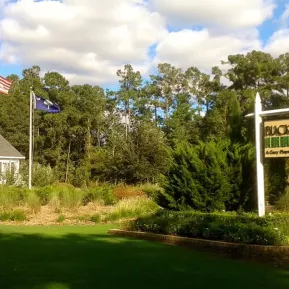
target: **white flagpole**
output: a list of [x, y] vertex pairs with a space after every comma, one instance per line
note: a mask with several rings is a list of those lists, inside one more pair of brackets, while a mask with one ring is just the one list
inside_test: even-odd
[[33, 134], [33, 97], [33, 93], [32, 88], [31, 86], [30, 93], [30, 118], [29, 135], [29, 169], [28, 186], [30, 190], [32, 187], [32, 171], [33, 153], [33, 138], [32, 140]]

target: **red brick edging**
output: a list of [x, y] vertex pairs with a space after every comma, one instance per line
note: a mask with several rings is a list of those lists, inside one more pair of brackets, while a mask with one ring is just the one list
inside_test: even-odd
[[282, 267], [289, 267], [289, 247], [285, 246], [270, 246], [250, 245], [234, 243], [215, 241], [182, 237], [149, 233], [144, 232], [128, 231], [113, 229], [109, 230], [109, 234], [114, 235], [126, 237], [131, 237], [139, 239], [154, 241], [158, 241], [164, 243], [177, 245], [194, 249], [204, 250], [234, 258], [239, 258], [267, 263]]

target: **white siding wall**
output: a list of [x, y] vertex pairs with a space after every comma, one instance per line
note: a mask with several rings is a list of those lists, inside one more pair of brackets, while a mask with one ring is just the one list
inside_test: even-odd
[[14, 168], [14, 177], [17, 178], [19, 173], [20, 161], [18, 160], [12, 159], [14, 160], [4, 159], [0, 159], [0, 184], [5, 184], [6, 182], [6, 173], [13, 171]]

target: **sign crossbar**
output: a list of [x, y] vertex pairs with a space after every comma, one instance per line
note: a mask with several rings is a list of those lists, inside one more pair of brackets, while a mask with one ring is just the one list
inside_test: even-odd
[[[259, 112], [259, 116], [269, 116], [285, 114], [289, 114], [289, 108], [284, 108], [286, 109], [280, 109], [264, 111]], [[255, 113], [251, 113], [249, 114], [248, 114], [244, 117], [254, 117], [255, 115]]]

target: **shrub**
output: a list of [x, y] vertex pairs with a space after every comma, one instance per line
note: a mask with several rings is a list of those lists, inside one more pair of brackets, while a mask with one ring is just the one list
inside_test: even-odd
[[71, 190], [74, 190], [75, 188], [72, 184], [61, 182], [59, 182], [53, 185], [55, 186], [52, 187], [57, 188], [63, 188]]
[[36, 194], [40, 199], [42, 205], [47, 205], [53, 196], [53, 193], [54, 191], [52, 186], [45, 186], [47, 187], [36, 188], [35, 191]]
[[67, 208], [74, 209], [78, 208], [82, 204], [82, 200], [84, 195], [83, 191], [79, 189], [63, 189], [60, 194], [60, 197], [62, 206]]
[[62, 209], [61, 203], [60, 200], [59, 195], [55, 194], [53, 194], [51, 199], [50, 200], [48, 204], [52, 209], [53, 207], [54, 212], [56, 213], [60, 213]]
[[41, 208], [41, 203], [40, 199], [34, 191], [30, 191], [27, 196], [25, 201], [26, 203], [32, 211], [33, 213], [37, 213], [40, 212]]
[[96, 223], [100, 223], [101, 222], [101, 218], [100, 214], [95, 213], [95, 214], [92, 215], [90, 219], [92, 222]]
[[157, 185], [148, 183], [143, 185], [142, 185], [138, 188], [142, 191], [151, 199], [162, 207], [166, 207], [168, 206], [167, 201], [164, 194], [164, 189]]
[[1, 186], [0, 189], [0, 206], [4, 208], [5, 209], [7, 209], [19, 206], [23, 203], [26, 198], [26, 197], [28, 194], [28, 190], [26, 189], [11, 187]]
[[44, 166], [40, 164], [36, 163], [34, 164], [33, 165], [33, 185], [36, 186], [40, 187], [50, 185], [54, 182], [56, 178], [52, 169], [50, 166]]
[[60, 223], [64, 222], [65, 218], [65, 216], [64, 215], [60, 215], [57, 219], [57, 222]]
[[54, 186], [53, 186], [51, 190], [47, 188], [47, 191], [44, 191], [43, 196], [45, 198], [46, 198], [45, 194], [47, 193], [47, 197], [51, 200], [49, 200], [49, 204], [50, 206], [55, 208], [55, 212], [60, 212], [62, 207], [71, 209], [75, 209], [82, 205], [82, 202], [84, 197], [84, 193], [81, 189], [77, 189], [71, 185], [66, 185], [59, 184]]
[[111, 205], [115, 204], [116, 201], [113, 192], [112, 187], [109, 185], [104, 185], [98, 186], [100, 185], [96, 185], [94, 186], [90, 186], [88, 189], [84, 198], [84, 204], [86, 204], [90, 202], [101, 201], [103, 201], [105, 205]]
[[226, 144], [211, 142], [209, 143], [202, 143], [198, 146], [193, 147], [186, 143], [179, 144], [173, 154], [174, 162], [168, 174], [168, 182], [165, 189], [171, 208], [179, 210], [184, 210], [189, 208], [201, 210], [220, 210], [224, 209], [224, 202], [226, 201], [231, 190], [228, 166], [226, 159]]
[[0, 215], [0, 221], [22, 221], [26, 220], [26, 217], [24, 211], [20, 210], [17, 210], [13, 211], [9, 211], [1, 212]]
[[[49, 166], [45, 166], [38, 163], [33, 163], [33, 178], [32, 182], [33, 186], [38, 187], [42, 187], [50, 185], [52, 185], [56, 179], [55, 173], [54, 173], [53, 169]], [[24, 161], [21, 166], [20, 169], [20, 174], [22, 175], [23, 179], [27, 184], [28, 182], [28, 162]]]
[[270, 222], [273, 226], [279, 230], [287, 236], [289, 236], [289, 215], [288, 213], [274, 212], [274, 214], [267, 217], [268, 222]]
[[277, 202], [276, 204], [276, 208], [279, 210], [284, 211], [289, 211], [289, 190], [287, 189], [285, 194], [283, 194]]
[[[160, 211], [155, 214], [141, 217], [136, 220], [129, 223], [127, 229], [163, 234], [176, 235], [186, 237], [200, 238], [207, 239], [248, 244], [269, 245], [285, 245], [289, 244], [288, 235], [284, 228], [288, 228], [289, 215], [284, 215], [282, 221], [277, 217], [272, 217], [260, 218], [255, 215], [251, 214], [221, 213], [204, 213], [189, 211], [191, 212], [178, 212]], [[285, 225], [283, 227], [281, 223]]]
[[251, 184], [250, 178], [244, 175], [246, 171], [251, 172], [251, 146], [240, 146], [236, 144], [232, 144], [228, 140], [212, 141], [204, 143], [201, 142], [197, 145], [193, 146], [188, 143], [180, 143], [172, 153], [173, 162], [167, 176], [167, 180], [165, 186], [165, 195], [169, 203], [169, 208], [177, 210], [184, 210], [191, 209], [203, 211], [211, 211], [227, 209], [228, 210], [237, 210], [244, 206], [247, 201], [249, 194], [249, 188], [248, 183]]
[[84, 190], [78, 189], [73, 186], [69, 184], [58, 183], [57, 185], [40, 188], [35, 189], [36, 195], [40, 198], [42, 206], [43, 205], [49, 204], [49, 206], [53, 207], [55, 211], [59, 213], [63, 207], [71, 209], [75, 209], [82, 205], [84, 197]]
[[126, 199], [122, 200], [114, 206], [112, 210], [106, 215], [105, 220], [108, 221], [113, 221], [125, 218], [133, 218], [141, 216], [155, 212], [158, 208], [159, 208], [157, 204], [151, 200], [146, 198], [136, 197], [138, 198]]

